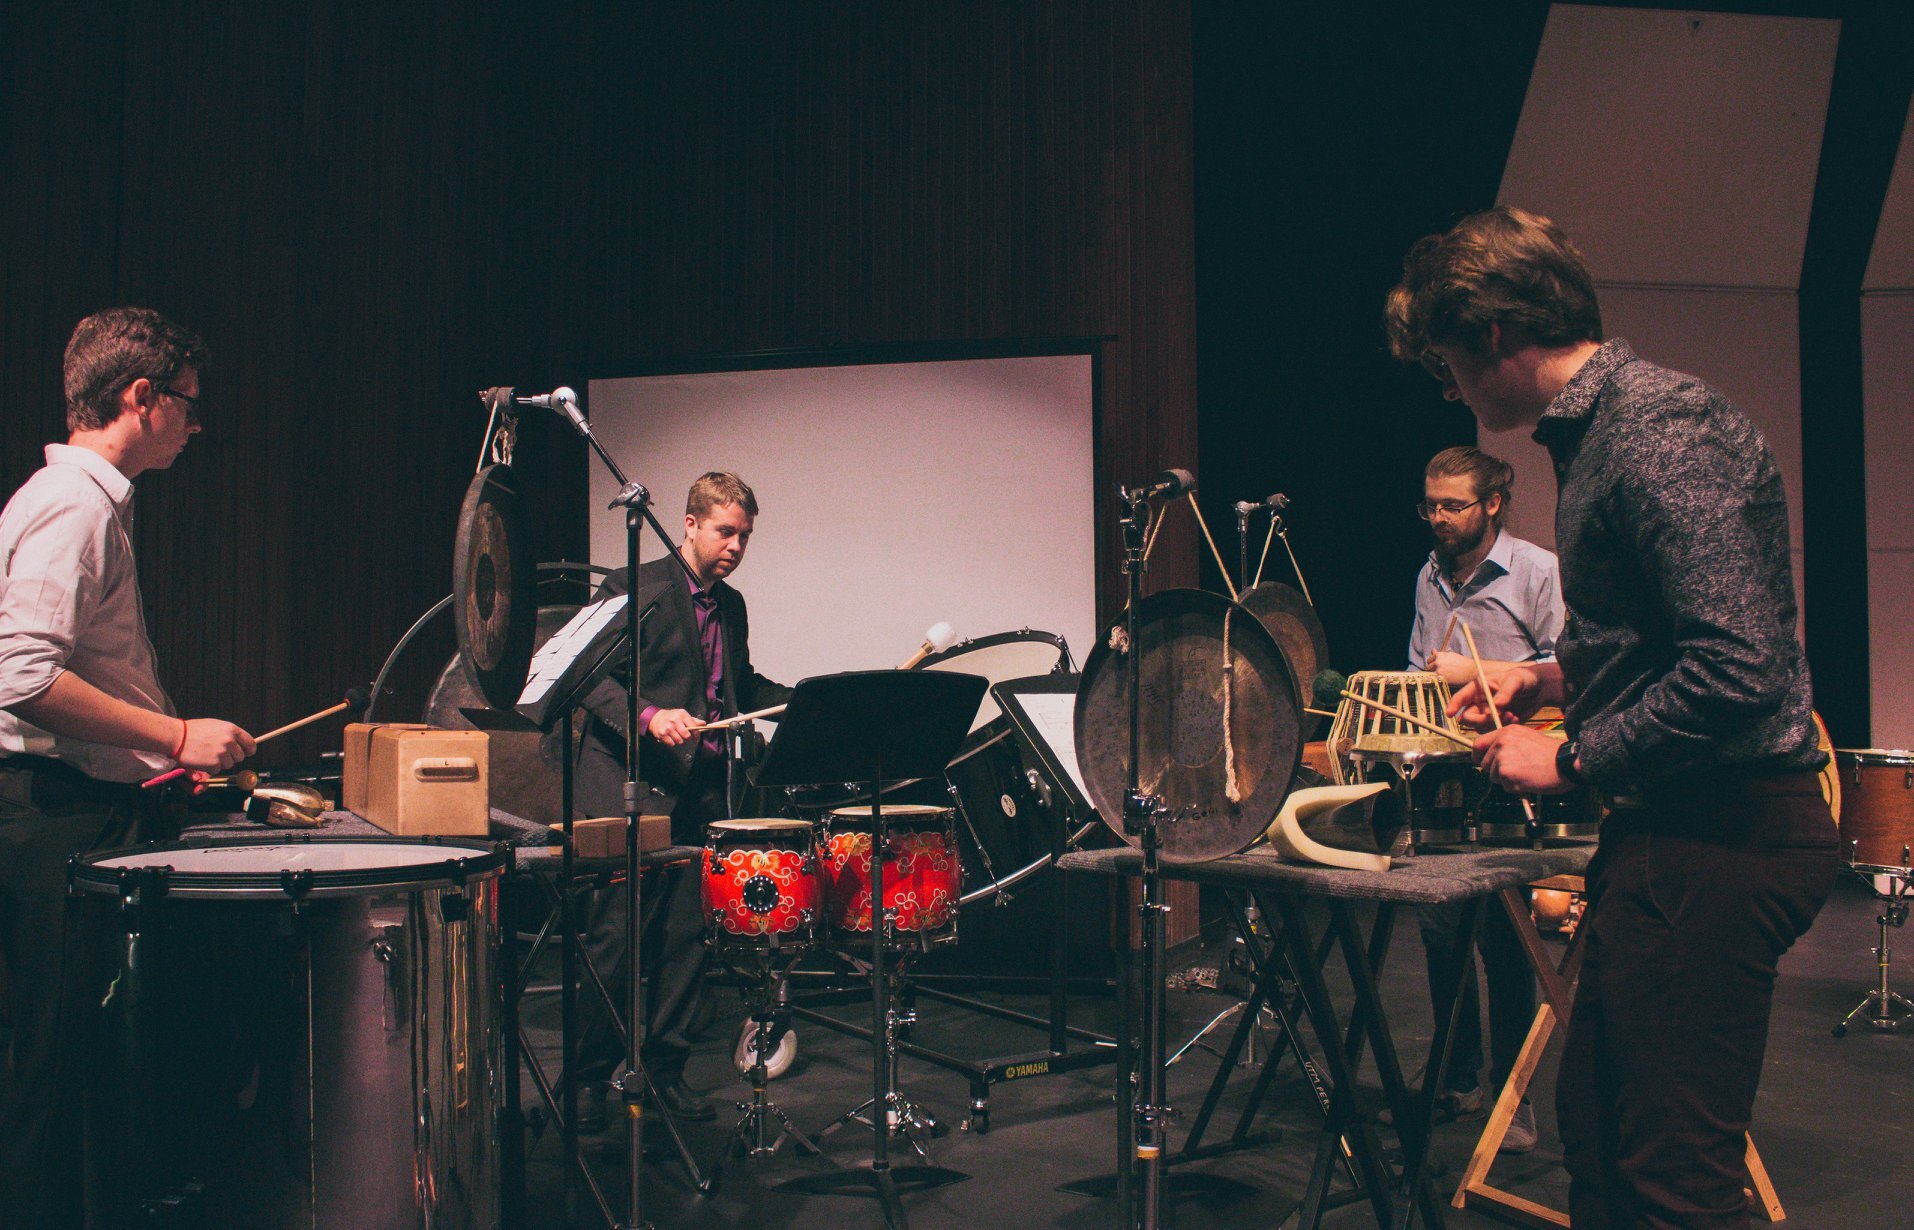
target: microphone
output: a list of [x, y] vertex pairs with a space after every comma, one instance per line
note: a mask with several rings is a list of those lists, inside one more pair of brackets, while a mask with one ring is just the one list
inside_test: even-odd
[[590, 435], [589, 424], [580, 410], [575, 391], [568, 386], [560, 386], [551, 393], [545, 395], [519, 396], [515, 398], [517, 403], [556, 411], [564, 415], [581, 434]]
[[1195, 477], [1188, 471], [1180, 468], [1171, 468], [1163, 471], [1151, 485], [1128, 492], [1130, 498], [1141, 500], [1161, 496], [1173, 499], [1195, 491], [1197, 485]]
[[1239, 501], [1233, 505], [1234, 510], [1240, 514], [1249, 514], [1265, 508], [1275, 511], [1285, 510], [1292, 502], [1285, 494], [1276, 493], [1259, 502]]

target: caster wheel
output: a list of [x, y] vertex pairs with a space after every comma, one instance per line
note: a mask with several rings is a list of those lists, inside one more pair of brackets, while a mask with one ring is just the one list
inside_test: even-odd
[[[768, 1058], [766, 1066], [767, 1078], [774, 1080], [785, 1074], [795, 1061], [799, 1049], [796, 1029], [786, 1029]], [[748, 1075], [755, 1065], [756, 1057], [753, 1044], [757, 1033], [757, 1022], [747, 1019], [741, 1027], [733, 1053], [734, 1065], [741, 1074]]]

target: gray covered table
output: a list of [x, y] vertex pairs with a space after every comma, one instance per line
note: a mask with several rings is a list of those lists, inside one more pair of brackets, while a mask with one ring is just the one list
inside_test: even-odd
[[[1275, 933], [1266, 947], [1249, 946], [1258, 968], [1257, 997], [1268, 999], [1285, 971], [1296, 983], [1329, 1072], [1326, 1113], [1298, 1224], [1315, 1228], [1328, 1207], [1365, 1198], [1381, 1226], [1444, 1225], [1442, 1201], [1435, 1195], [1428, 1171], [1428, 1154], [1436, 1097], [1454, 1032], [1455, 1012], [1436, 1022], [1431, 1057], [1419, 1090], [1408, 1089], [1375, 979], [1387, 953], [1398, 905], [1460, 904], [1463, 913], [1450, 968], [1463, 972], [1461, 956], [1472, 950], [1485, 906], [1493, 897], [1507, 910], [1551, 1001], [1562, 989], [1529, 914], [1522, 890], [1530, 881], [1583, 872], [1593, 852], [1593, 843], [1551, 842], [1546, 849], [1429, 847], [1385, 872], [1362, 872], [1286, 863], [1265, 848], [1202, 863], [1162, 864], [1165, 877], [1225, 888], [1254, 900]], [[1376, 1131], [1356, 1106], [1356, 1076], [1365, 1042], [1374, 1049], [1377, 1069], [1402, 1143], [1403, 1165], [1400, 1177], [1390, 1177]], [[1128, 877], [1141, 875], [1141, 854], [1127, 847], [1067, 854], [1058, 863], [1065, 871]], [[1331, 951], [1340, 951], [1355, 993], [1346, 1025], [1338, 1015], [1323, 973]], [[1135, 1163], [1127, 1116], [1119, 1115], [1119, 1175], [1127, 1176]], [[1356, 1191], [1333, 1197], [1330, 1191], [1339, 1155], [1345, 1158], [1356, 1180]], [[1366, 942], [1354, 915], [1355, 902], [1375, 902], [1375, 921]], [[1305, 908], [1313, 900], [1328, 908], [1328, 925], [1319, 938]], [[1119, 1067], [1119, 1091], [1134, 1079], [1134, 1048], [1126, 1045]], [[1231, 1065], [1226, 1061], [1218, 1080], [1225, 1080]]]

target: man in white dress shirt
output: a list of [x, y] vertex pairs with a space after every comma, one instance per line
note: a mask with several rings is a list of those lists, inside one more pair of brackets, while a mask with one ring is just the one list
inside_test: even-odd
[[62, 957], [65, 865], [70, 855], [135, 840], [142, 803], [138, 782], [178, 766], [201, 772], [225, 771], [254, 752], [253, 737], [231, 722], [211, 718], [181, 719], [160, 683], [143, 616], [131, 535], [132, 480], [145, 471], [168, 468], [197, 431], [204, 346], [197, 337], [147, 308], [115, 308], [79, 323], [66, 350], [63, 375], [69, 442], [46, 446], [46, 462], [0, 510], [0, 944], [11, 973], [10, 1005], [14, 1039], [0, 1122], [0, 1221], [18, 1229], [78, 1225], [79, 1156], [71, 1020], [62, 1021], [62, 1004], [74, 1002], [84, 978]]

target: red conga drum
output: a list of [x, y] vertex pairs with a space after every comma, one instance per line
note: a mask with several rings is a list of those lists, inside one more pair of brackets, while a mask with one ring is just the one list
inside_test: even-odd
[[816, 927], [823, 914], [813, 825], [808, 821], [779, 818], [753, 818], [715, 821], [707, 824], [701, 895], [708, 942], [715, 947], [808, 947], [815, 942]]
[[[955, 810], [920, 804], [898, 804], [882, 808], [890, 836], [890, 856], [884, 867], [884, 909], [893, 916], [892, 931], [900, 946], [915, 947], [956, 940], [956, 916], [962, 892], [962, 871], [955, 838]], [[826, 900], [832, 923], [841, 933], [869, 935], [872, 925], [871, 857], [872, 817], [869, 805], [832, 809], [827, 819], [821, 859]]]

